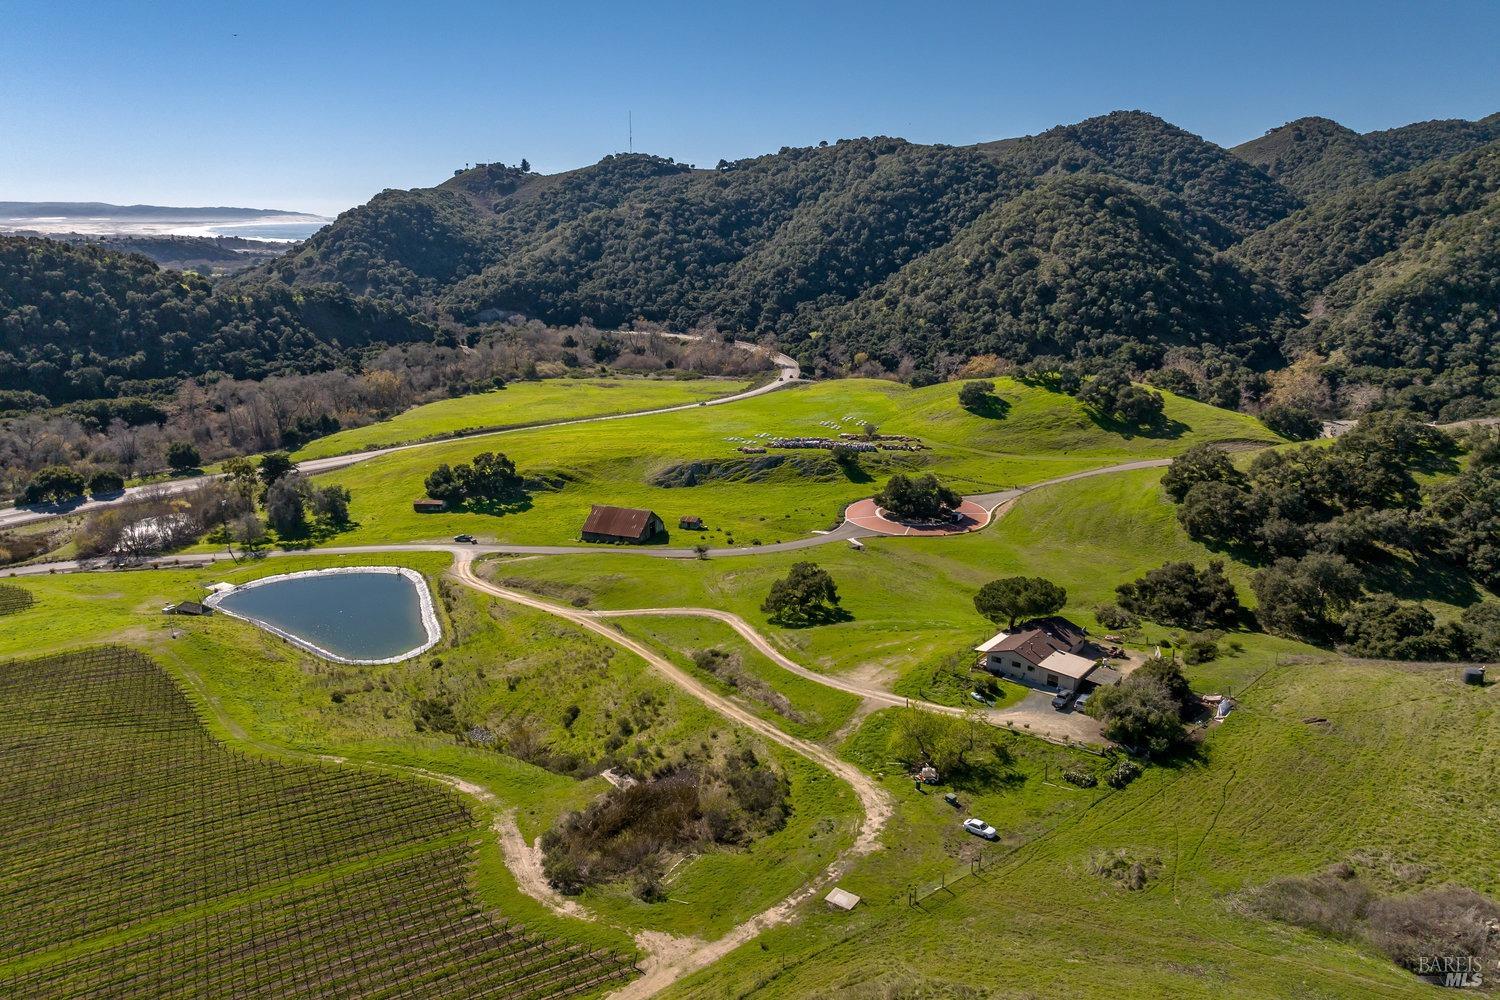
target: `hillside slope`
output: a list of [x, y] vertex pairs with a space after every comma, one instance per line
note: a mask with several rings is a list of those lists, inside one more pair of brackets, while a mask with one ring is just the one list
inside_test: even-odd
[[196, 275], [162, 270], [146, 258], [90, 245], [75, 246], [44, 239], [0, 237], [0, 389], [31, 390], [54, 402], [92, 398], [148, 387], [153, 380], [170, 380], [214, 371], [245, 378], [333, 367], [344, 359], [348, 350], [370, 344], [434, 339], [436, 328], [393, 305], [359, 298], [337, 285], [312, 286], [296, 290], [258, 285], [242, 285], [233, 293], [216, 293], [210, 282]]
[[1258, 167], [1309, 203], [1436, 160], [1448, 158], [1500, 139], [1500, 112], [1477, 121], [1459, 119], [1427, 121], [1392, 129], [1361, 134], [1327, 118], [1305, 117], [1268, 131], [1265, 135], [1235, 147], [1229, 152]]

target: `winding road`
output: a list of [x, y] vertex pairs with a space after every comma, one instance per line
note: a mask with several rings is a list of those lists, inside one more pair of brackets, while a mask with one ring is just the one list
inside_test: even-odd
[[[777, 352], [769, 352], [770, 359], [777, 366], [777, 376], [768, 382], [737, 393], [703, 401], [658, 408], [551, 421], [472, 434], [440, 436], [416, 442], [298, 462], [297, 469], [309, 476], [329, 472], [384, 455], [437, 445], [459, 439], [470, 440], [541, 429], [657, 415], [737, 402], [772, 392], [800, 380], [800, 365], [790, 356]], [[217, 474], [130, 487], [108, 498], [82, 499], [69, 503], [0, 507], [0, 531], [60, 517], [89, 512], [147, 498], [160, 498], [191, 491], [207, 479], [220, 478]], [[747, 341], [736, 341], [734, 345], [746, 351], [764, 353], [766, 349]], [[695, 339], [688, 335], [670, 335], [683, 339]]]

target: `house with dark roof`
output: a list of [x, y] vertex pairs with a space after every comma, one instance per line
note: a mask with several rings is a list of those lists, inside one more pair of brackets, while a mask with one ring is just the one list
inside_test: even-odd
[[618, 542], [638, 544], [650, 541], [666, 529], [662, 520], [654, 511], [594, 504], [582, 528], [582, 539], [587, 542]]
[[1079, 691], [1084, 684], [1119, 683], [1118, 673], [1101, 665], [1084, 629], [1064, 618], [1057, 616], [1025, 622], [1012, 633], [1000, 632], [974, 649], [981, 654], [980, 665], [991, 673], [1032, 686], [1071, 692]]

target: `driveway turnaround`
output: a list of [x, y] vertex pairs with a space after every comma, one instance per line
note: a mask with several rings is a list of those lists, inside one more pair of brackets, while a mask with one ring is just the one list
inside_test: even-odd
[[898, 520], [877, 506], [873, 499], [864, 499], [851, 504], [845, 511], [845, 521], [875, 534], [895, 536], [913, 536], [928, 537], [961, 534], [980, 529], [989, 523], [991, 511], [972, 500], [965, 499], [952, 520], [945, 522], [909, 522]]

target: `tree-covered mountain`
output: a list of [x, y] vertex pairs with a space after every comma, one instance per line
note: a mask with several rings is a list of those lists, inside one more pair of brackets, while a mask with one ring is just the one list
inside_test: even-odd
[[[463, 171], [436, 189], [384, 193], [282, 259], [266, 273], [290, 285], [337, 280], [360, 292], [407, 302], [469, 323], [513, 311], [556, 324], [589, 321], [612, 327], [643, 318], [686, 329], [707, 321], [748, 336], [771, 334], [799, 347], [808, 363], [826, 368], [852, 325], [903, 289], [959, 287], [959, 244], [996, 256], [978, 264], [991, 282], [988, 295], [1012, 302], [1015, 313], [1002, 323], [984, 313], [986, 297], [967, 294], [948, 309], [952, 321], [893, 336], [888, 316], [857, 350], [883, 359], [891, 370], [927, 367], [982, 344], [1061, 346], [1084, 355], [1105, 354], [1139, 336], [1154, 344], [1222, 345], [1232, 354], [1269, 359], [1276, 343], [1269, 332], [1285, 322], [1285, 302], [1219, 251], [1298, 208], [1299, 200], [1258, 170], [1199, 137], [1142, 112], [1118, 112], [1034, 136], [969, 147], [925, 146], [883, 136], [794, 149], [699, 170], [644, 155], [612, 156], [589, 168], [547, 178], [494, 163]], [[1088, 187], [1053, 186], [1068, 174], [1101, 178], [1106, 194], [1083, 196]], [[1043, 222], [1035, 232], [999, 221], [998, 211], [1033, 192], [1010, 216]], [[984, 219], [1007, 232], [1004, 248], [971, 229]], [[1027, 242], [1046, 268], [1023, 274]], [[1070, 301], [1084, 302], [1087, 316], [1065, 316]], [[1023, 337], [996, 332], [1040, 323]]]
[[437, 328], [393, 303], [358, 298], [336, 284], [295, 289], [262, 284], [217, 292], [207, 278], [160, 269], [146, 257], [37, 238], [0, 237], [0, 389], [34, 391], [54, 403], [136, 392], [154, 382], [216, 371], [244, 378], [333, 367], [346, 359], [349, 350], [371, 344], [434, 339]]
[[1500, 139], [1500, 112], [1475, 122], [1460, 119], [1420, 122], [1398, 128], [1361, 134], [1327, 118], [1305, 117], [1268, 131], [1266, 135], [1232, 148], [1232, 153], [1262, 169], [1308, 203], [1441, 159], [1448, 158]]
[[908, 356], [929, 369], [940, 366], [942, 355], [994, 354], [1011, 359], [1050, 355], [1104, 358], [1125, 355], [1141, 367], [1156, 367], [1169, 347], [1187, 347], [1261, 367], [1278, 362], [1280, 337], [1297, 325], [1292, 305], [1272, 285], [1196, 238], [1146, 189], [1104, 176], [1076, 175], [1049, 179], [1013, 199], [998, 204], [947, 245], [928, 254], [864, 294], [815, 318], [808, 336], [842, 358], [863, 350], [889, 363]]
[[1491, 411], [1500, 395], [1500, 155], [1499, 142], [1322, 200], [1242, 242], [1232, 253], [1302, 300], [1309, 323], [1288, 341], [1289, 354], [1312, 350], [1347, 368], [1340, 377], [1389, 389], [1400, 403], [1449, 420]]
[[[130, 271], [147, 303], [124, 321], [33, 298], [39, 281], [60, 297], [74, 281], [91, 300], [88, 274], [28, 280], [11, 311], [33, 303], [37, 312], [6, 316], [8, 351], [37, 370], [51, 393], [72, 399], [83, 380], [165, 377], [198, 364], [248, 374], [316, 363], [366, 341], [431, 336], [432, 325], [475, 327], [517, 314], [552, 325], [626, 326], [645, 320], [683, 331], [710, 324], [741, 337], [772, 336], [814, 373], [948, 378], [978, 354], [1020, 364], [1038, 357], [1072, 358], [1139, 377], [1166, 366], [1165, 382], [1187, 391], [1214, 383], [1216, 400], [1293, 402], [1327, 414], [1352, 404], [1407, 402], [1435, 415], [1494, 406], [1493, 203], [1500, 180], [1500, 142], [1476, 146], [1500, 127], [1497, 115], [1478, 122], [1429, 122], [1361, 136], [1324, 119], [1304, 119], [1230, 152], [1142, 111], [1109, 114], [1026, 137], [955, 148], [877, 136], [795, 148], [700, 169], [646, 154], [614, 154], [589, 167], [549, 176], [495, 162], [460, 171], [435, 188], [383, 192], [278, 259], [213, 286]], [[184, 331], [179, 297], [189, 300], [189, 336], [210, 345], [192, 358], [171, 344], [137, 349], [134, 339]], [[1320, 389], [1274, 374], [1294, 367], [1319, 371]]]

